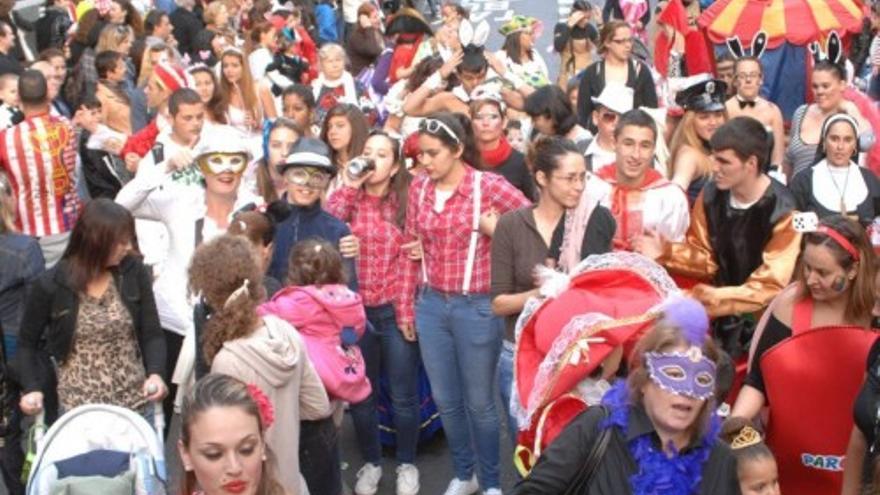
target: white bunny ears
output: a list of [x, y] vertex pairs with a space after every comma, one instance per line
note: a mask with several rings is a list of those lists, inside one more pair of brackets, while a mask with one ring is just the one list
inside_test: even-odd
[[[766, 33], [762, 31], [758, 31], [752, 41], [751, 48], [751, 56], [755, 58], [760, 58], [763, 54], [767, 46], [768, 39]], [[728, 49], [736, 59], [742, 58], [747, 55], [738, 36], [734, 36], [727, 39], [726, 42]]]
[[462, 46], [465, 47], [472, 45], [479, 47], [483, 47], [487, 40], [490, 32], [490, 28], [488, 23], [484, 18], [475, 28], [469, 20], [462, 20], [459, 29], [459, 38]]
[[843, 52], [842, 42], [839, 35], [836, 31], [832, 31], [827, 38], [826, 45], [824, 52], [817, 41], [812, 42], [809, 46], [809, 49], [813, 57], [814, 63], [817, 63], [823, 60], [827, 60], [832, 63], [837, 64], [841, 64]]

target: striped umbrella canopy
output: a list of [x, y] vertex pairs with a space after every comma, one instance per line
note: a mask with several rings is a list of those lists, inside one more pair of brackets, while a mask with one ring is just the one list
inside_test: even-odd
[[697, 18], [699, 26], [705, 30], [710, 40], [715, 43], [724, 43], [727, 38], [737, 36], [745, 44], [749, 44], [758, 31], [764, 31], [768, 37], [768, 48], [773, 49], [786, 42], [796, 45], [805, 45], [823, 38], [832, 31], [837, 31], [842, 36], [847, 32], [857, 32], [861, 30], [865, 9], [861, 0], [717, 0]]

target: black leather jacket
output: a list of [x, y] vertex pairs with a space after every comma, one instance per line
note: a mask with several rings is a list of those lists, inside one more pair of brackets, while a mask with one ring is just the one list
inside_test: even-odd
[[[44, 389], [47, 384], [53, 382], [52, 377], [46, 375], [52, 370], [40, 364], [46, 360], [38, 354], [43, 349], [56, 364], [61, 365], [68, 356], [71, 349], [78, 315], [79, 295], [69, 282], [66, 261], [62, 260], [54, 267], [40, 276], [33, 284], [26, 302], [20, 332], [19, 351], [22, 388], [25, 393]], [[152, 287], [152, 274], [137, 256], [127, 256], [113, 271], [113, 279], [125, 306], [131, 314], [138, 343], [147, 375], [156, 374], [165, 377], [166, 347], [156, 308]]]

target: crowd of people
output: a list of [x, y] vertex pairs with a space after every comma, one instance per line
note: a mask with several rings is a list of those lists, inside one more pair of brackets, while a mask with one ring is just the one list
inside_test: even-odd
[[[880, 469], [875, 469], [880, 389], [880, 277], [876, 252], [880, 247], [880, 166], [873, 152], [880, 82], [880, 2], [866, 7], [862, 34], [826, 33], [831, 41], [804, 68], [811, 95], [791, 116], [765, 96], [762, 33], [745, 53], [738, 41], [712, 51], [708, 72], [692, 72], [699, 61], [676, 40], [710, 2], [607, 0], [602, 9], [582, 0], [553, 29], [554, 74], [538, 48], [541, 21], [517, 13], [496, 26], [504, 44], [489, 47], [490, 24], [472, 21], [462, 5], [368, 0], [48, 0], [34, 23], [0, 0], [0, 318], [4, 367], [2, 475], [10, 494], [24, 494], [29, 466], [21, 447], [32, 415], [43, 414], [47, 424], [84, 404], [112, 404], [152, 418], [159, 403], [168, 422], [159, 435], [179, 439], [174, 494], [340, 495], [343, 491], [340, 428], [350, 415], [361, 462], [352, 491], [359, 495], [379, 494], [381, 478], [393, 476], [396, 495], [420, 493], [419, 440], [441, 423], [453, 474], [444, 495], [551, 494], [861, 494], [880, 489]], [[586, 287], [592, 297], [564, 299], [581, 275], [612, 268], [646, 275]], [[671, 25], [665, 12], [674, 7], [686, 12], [688, 26]], [[520, 467], [516, 486], [502, 486], [502, 468]], [[395, 473], [383, 472], [383, 451], [394, 445]], [[575, 400], [577, 411], [558, 417], [562, 398]], [[517, 459], [503, 459], [501, 442], [512, 442]], [[552, 301], [578, 301], [561, 311]]]

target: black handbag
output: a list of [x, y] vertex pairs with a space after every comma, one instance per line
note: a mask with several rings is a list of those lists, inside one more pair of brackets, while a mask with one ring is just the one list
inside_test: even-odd
[[[607, 450], [612, 434], [612, 427], [602, 429], [585, 461], [563, 495], [578, 495], [587, 493], [593, 478]], [[604, 412], [604, 417], [608, 417], [609, 411], [603, 406], [601, 406]]]

